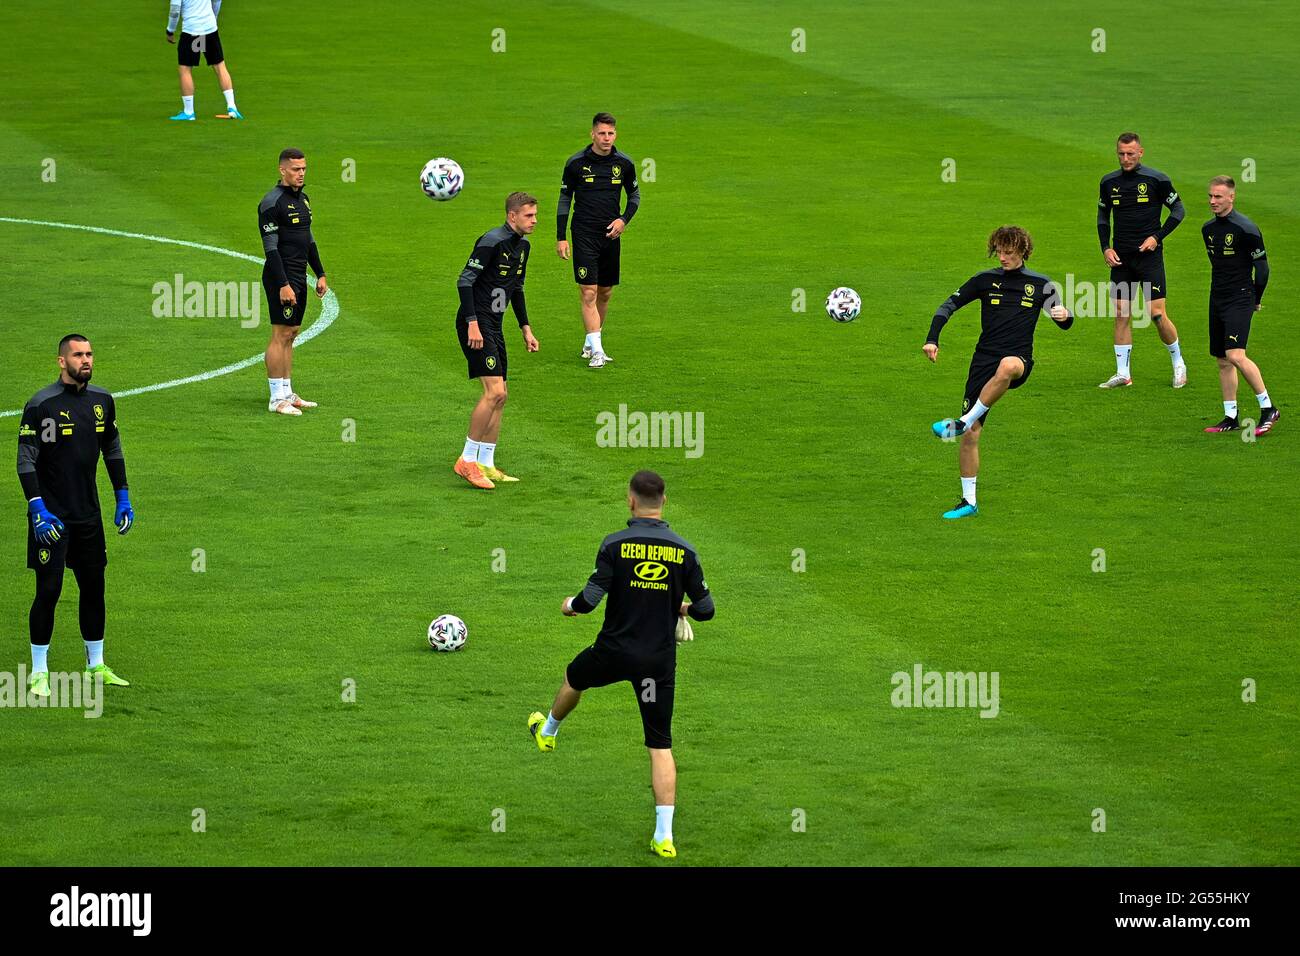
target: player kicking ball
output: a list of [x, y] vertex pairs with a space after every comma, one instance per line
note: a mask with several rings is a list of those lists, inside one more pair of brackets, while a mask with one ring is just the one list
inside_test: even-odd
[[935, 436], [946, 439], [960, 437], [959, 461], [962, 495], [954, 508], [942, 514], [945, 519], [964, 518], [978, 514], [976, 487], [979, 465], [979, 440], [988, 411], [1006, 392], [1024, 385], [1033, 369], [1033, 336], [1040, 312], [1046, 311], [1063, 330], [1071, 327], [1074, 317], [1059, 303], [1058, 287], [1047, 277], [1023, 267], [1034, 247], [1029, 232], [1017, 226], [1001, 226], [988, 237], [987, 256], [997, 255], [1001, 266], [974, 275], [946, 300], [935, 313], [923, 351], [930, 362], [937, 362], [940, 331], [955, 312], [973, 301], [980, 300], [982, 329], [971, 361], [961, 418], [936, 421], [931, 427]]

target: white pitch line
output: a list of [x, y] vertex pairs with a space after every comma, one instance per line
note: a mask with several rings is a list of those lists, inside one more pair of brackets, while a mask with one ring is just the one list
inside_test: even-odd
[[[0, 216], [0, 222], [61, 228], [182, 246], [220, 254], [257, 263], [265, 261], [259, 257], [229, 249], [183, 240], [77, 224], [15, 218]], [[157, 391], [208, 380], [244, 369], [263, 361], [264, 356], [259, 354], [221, 368], [161, 383], [121, 391], [112, 393], [117, 398]], [[296, 347], [318, 336], [334, 322], [339, 313], [337, 297], [331, 288], [322, 301], [322, 310], [316, 321], [299, 335], [293, 343]], [[0, 411], [0, 418], [21, 415], [22, 409]]]

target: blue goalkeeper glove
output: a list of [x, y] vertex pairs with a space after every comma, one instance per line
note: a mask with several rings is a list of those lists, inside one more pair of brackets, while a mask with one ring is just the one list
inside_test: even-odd
[[115, 511], [114, 522], [120, 535], [126, 535], [131, 528], [134, 520], [134, 512], [130, 502], [128, 489], [123, 488], [115, 491], [117, 505]]
[[61, 539], [64, 528], [63, 523], [54, 515], [47, 510], [41, 496], [29, 500], [29, 515], [35, 537], [41, 544], [52, 545]]

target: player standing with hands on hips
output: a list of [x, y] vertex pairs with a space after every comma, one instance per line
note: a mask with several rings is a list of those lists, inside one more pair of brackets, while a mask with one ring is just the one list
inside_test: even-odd
[[[640, 197], [635, 165], [630, 157], [613, 147], [617, 135], [615, 118], [606, 112], [599, 112], [593, 119], [591, 134], [592, 144], [566, 160], [557, 210], [557, 254], [564, 260], [572, 256], [575, 280], [579, 284], [582, 314], [586, 335], [581, 357], [589, 360], [589, 367], [598, 368], [614, 360], [605, 352], [602, 334], [613, 287], [619, 283], [620, 237], [639, 207]], [[571, 252], [566, 234], [571, 203], [573, 207], [573, 247]], [[620, 213], [620, 194], [625, 190], [628, 196], [626, 209]]]
[[86, 677], [112, 685], [129, 686], [104, 663], [106, 547], [95, 474], [101, 453], [116, 496], [114, 522], [120, 535], [126, 535], [134, 521], [113, 397], [108, 391], [90, 384], [93, 370], [93, 350], [83, 335], [69, 334], [59, 344], [59, 380], [36, 393], [25, 405], [19, 426], [17, 473], [28, 504], [28, 566], [36, 573], [36, 593], [29, 616], [32, 669], [28, 690], [36, 696], [50, 697], [47, 657], [66, 566], [73, 570], [79, 589], [79, 621], [86, 652]]
[[1210, 351], [1218, 363], [1225, 415], [1221, 422], [1204, 430], [1211, 433], [1234, 431], [1240, 428], [1236, 400], [1239, 371], [1254, 391], [1260, 408], [1260, 418], [1254, 434], [1260, 437], [1270, 431], [1281, 415], [1268, 394], [1257, 365], [1245, 355], [1253, 314], [1262, 308], [1262, 297], [1269, 278], [1269, 268], [1261, 232], [1254, 223], [1235, 210], [1235, 182], [1230, 176], [1216, 176], [1209, 183], [1209, 205], [1215, 216], [1203, 225], [1202, 233], [1212, 270], [1209, 317]]
[[317, 278], [314, 291], [322, 299], [328, 290], [328, 283], [311, 228], [312, 216], [309, 199], [304, 190], [306, 162], [303, 152], [292, 147], [281, 151], [279, 159], [280, 182], [260, 201], [258, 212], [259, 226], [266, 259], [262, 279], [271, 317], [271, 336], [265, 355], [270, 393], [269, 411], [286, 415], [302, 415], [301, 408], [316, 408], [318, 403], [304, 400], [293, 391], [291, 380], [294, 341], [301, 330], [307, 301], [306, 268], [309, 263]]

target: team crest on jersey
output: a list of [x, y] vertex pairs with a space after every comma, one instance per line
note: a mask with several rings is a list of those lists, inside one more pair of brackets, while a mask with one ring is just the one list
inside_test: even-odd
[[104, 416], [104, 407], [100, 404], [95, 404], [93, 409], [96, 419], [102, 421]]
[[1225, 237], [1224, 242], [1225, 246], [1230, 246], [1233, 244], [1234, 234], [1228, 233]]
[[1034, 288], [1032, 284], [1026, 284], [1024, 287], [1026, 297], [1032, 297], [1034, 292]]
[[621, 174], [621, 167], [617, 165], [614, 165], [611, 170], [611, 174], [613, 178], [619, 178]]
[[586, 278], [588, 271], [586, 267], [579, 267], [578, 272], [579, 278]]
[[48, 563], [51, 557], [51, 550], [43, 548], [38, 551], [38, 560], [43, 565]]
[[1138, 186], [1138, 190], [1139, 194], [1145, 195], [1148, 190], [1148, 185], [1145, 183], [1140, 183]]
[[486, 365], [489, 370], [495, 369], [497, 363], [495, 356], [489, 356], [486, 360]]

